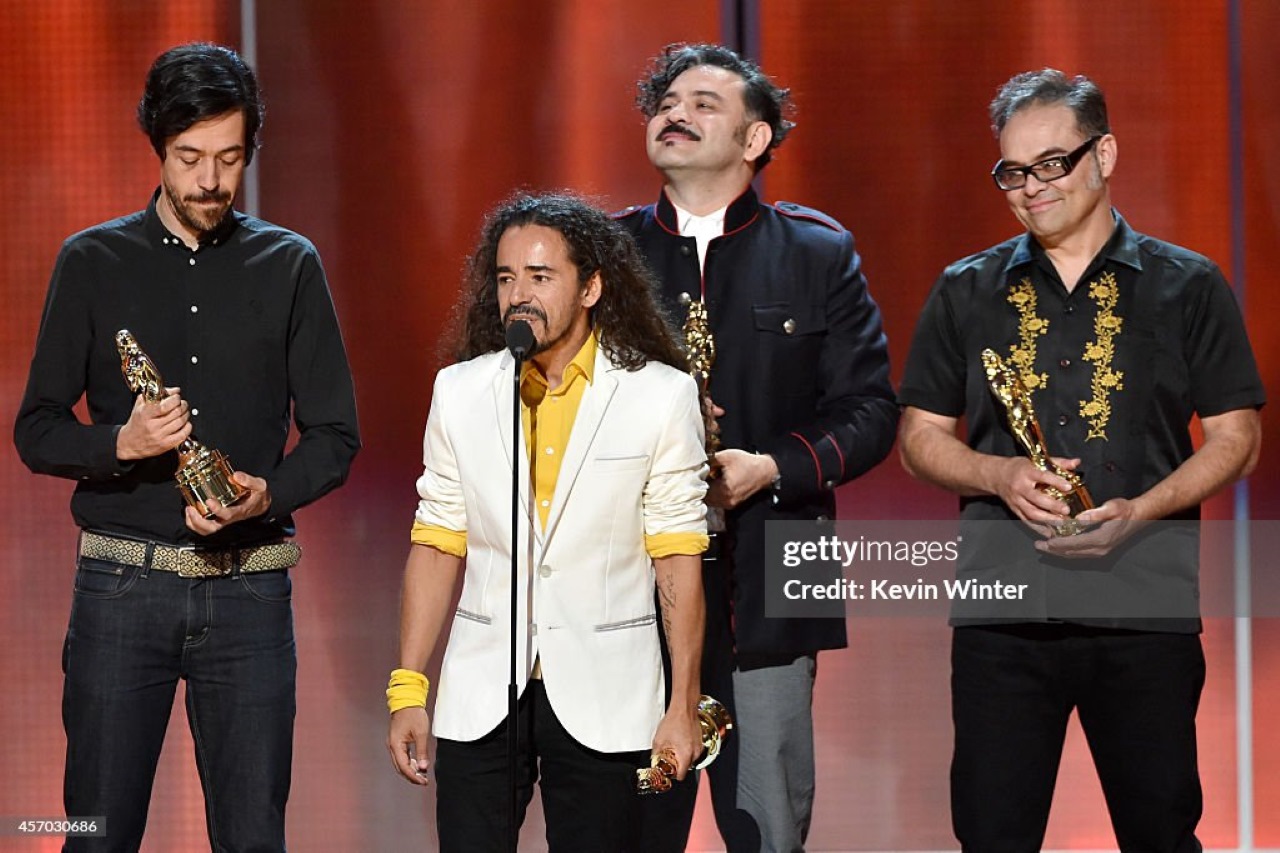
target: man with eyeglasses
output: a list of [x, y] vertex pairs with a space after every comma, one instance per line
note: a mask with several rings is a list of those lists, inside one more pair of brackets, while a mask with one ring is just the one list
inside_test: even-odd
[[[1037, 851], [1042, 845], [1069, 715], [1076, 710], [1089, 744], [1120, 850], [1199, 851], [1195, 830], [1202, 811], [1194, 721], [1205, 674], [1197, 599], [1198, 559], [1194, 527], [1202, 501], [1252, 470], [1259, 450], [1263, 391], [1239, 309], [1219, 268], [1204, 256], [1135, 232], [1110, 205], [1109, 182], [1118, 158], [1102, 92], [1091, 80], [1047, 69], [1015, 76], [1003, 86], [989, 108], [1002, 157], [991, 174], [1026, 233], [950, 265], [938, 280], [921, 314], [901, 388], [900, 452], [909, 473], [960, 495], [965, 534], [956, 575], [1032, 583], [1033, 596], [1003, 614], [953, 604], [952, 699], [955, 742], [951, 773], [953, 829], [966, 852]], [[1047, 491], [1071, 492], [1071, 482], [1023, 457], [1001, 402], [988, 389], [983, 350], [1002, 356], [1024, 384], [1056, 465], [1083, 478], [1095, 507], [1075, 515], [1085, 532], [1062, 536], [1067, 505]], [[1130, 607], [1120, 584], [1133, 584], [1153, 606]], [[1189, 427], [1196, 416], [1204, 439], [1194, 452]], [[1184, 528], [1168, 520], [1193, 521], [1190, 540], [1177, 539]]]

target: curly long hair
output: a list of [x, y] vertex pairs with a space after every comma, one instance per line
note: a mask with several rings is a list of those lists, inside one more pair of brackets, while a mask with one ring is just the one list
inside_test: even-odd
[[644, 74], [637, 82], [636, 106], [647, 120], [653, 118], [672, 84], [684, 72], [701, 65], [715, 66], [739, 75], [745, 83], [744, 96], [747, 115], [752, 119], [766, 122], [772, 130], [772, 139], [768, 147], [754, 162], [755, 171], [759, 173], [771, 160], [775, 149], [779, 147], [796, 124], [791, 119], [795, 109], [788, 89], [777, 86], [754, 61], [743, 57], [723, 45], [674, 43], [665, 47], [662, 52], [651, 60]]
[[454, 310], [452, 352], [460, 362], [507, 347], [497, 294], [497, 248], [502, 235], [511, 228], [536, 224], [556, 230], [564, 240], [582, 287], [598, 272], [603, 283], [600, 298], [590, 310], [590, 318], [603, 350], [613, 364], [631, 372], [654, 360], [687, 372], [687, 361], [669, 319], [656, 300], [656, 283], [631, 236], [599, 209], [574, 194], [563, 191], [537, 194], [518, 192], [487, 214], [477, 245], [467, 261], [463, 291]]

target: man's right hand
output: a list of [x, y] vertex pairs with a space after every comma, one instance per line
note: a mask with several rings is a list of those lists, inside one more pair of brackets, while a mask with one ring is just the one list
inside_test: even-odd
[[408, 707], [391, 714], [387, 746], [397, 772], [408, 781], [417, 785], [429, 785], [428, 770], [429, 766], [428, 747], [430, 725], [426, 709], [422, 707]]
[[[992, 457], [990, 464], [991, 492], [995, 494], [1025, 523], [1046, 538], [1055, 536], [1054, 528], [1069, 514], [1068, 505], [1044, 492], [1047, 486], [1065, 493], [1072, 489], [1072, 484], [1056, 474], [1038, 469], [1027, 457]], [[1065, 470], [1074, 471], [1081, 460], [1053, 457], [1052, 461]]]
[[130, 461], [158, 456], [178, 446], [190, 436], [192, 431], [188, 405], [179, 395], [180, 388], [165, 388], [166, 397], [156, 403], [147, 403], [140, 394], [136, 399], [129, 418], [117, 435], [117, 458], [122, 461]]

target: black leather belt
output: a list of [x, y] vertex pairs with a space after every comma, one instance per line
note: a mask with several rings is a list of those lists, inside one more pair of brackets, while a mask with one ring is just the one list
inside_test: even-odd
[[282, 541], [241, 548], [208, 549], [191, 546], [174, 546], [156, 542], [118, 537], [82, 530], [79, 545], [79, 556], [173, 573], [185, 578], [199, 578], [229, 576], [238, 568], [239, 572], [252, 573], [285, 570], [299, 563], [301, 549], [293, 541]]

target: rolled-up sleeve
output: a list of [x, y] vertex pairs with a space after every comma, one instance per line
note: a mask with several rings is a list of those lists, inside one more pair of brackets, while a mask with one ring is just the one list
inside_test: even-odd
[[415, 515], [414, 536], [416, 542], [423, 528], [461, 534], [465, 550], [466, 512], [465, 501], [455, 452], [447, 430], [443, 401], [448, 397], [447, 382], [443, 373], [437, 376], [423, 441], [423, 458], [424, 470], [416, 484], [419, 500]]
[[696, 386], [691, 377], [684, 376], [666, 414], [643, 497], [646, 548], [652, 556], [701, 553], [707, 546], [705, 497], [707, 490], [706, 477], [708, 470], [703, 423]]

